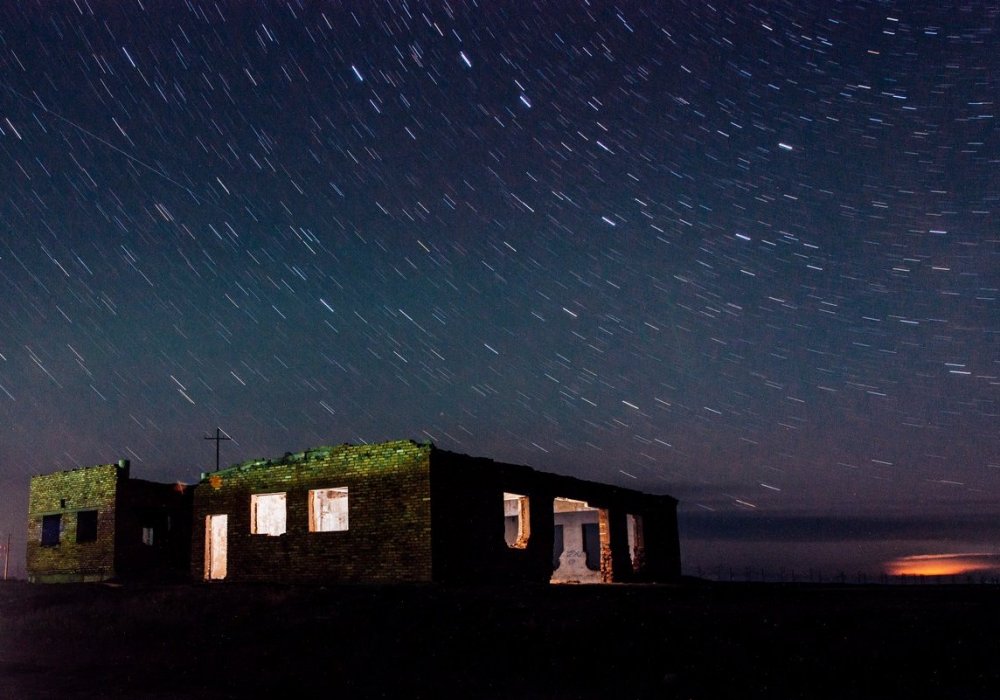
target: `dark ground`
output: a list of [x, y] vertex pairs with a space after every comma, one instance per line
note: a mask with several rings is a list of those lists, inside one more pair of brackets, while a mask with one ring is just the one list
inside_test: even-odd
[[203, 585], [177, 586], [36, 585], [0, 583], [0, 698], [214, 698], [285, 697], [532, 698], [998, 698], [1000, 690], [1000, 588], [989, 586], [834, 586], [690, 583], [679, 586], [572, 586], [467, 588], [420, 586], [314, 588], [278, 586]]

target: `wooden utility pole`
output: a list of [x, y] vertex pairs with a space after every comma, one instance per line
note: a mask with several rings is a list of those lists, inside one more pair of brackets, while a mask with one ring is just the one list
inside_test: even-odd
[[11, 539], [11, 535], [12, 534], [8, 533], [5, 550], [4, 571], [3, 576], [3, 580], [6, 581], [8, 577], [9, 556], [10, 550]]
[[220, 447], [221, 441], [233, 439], [227, 435], [225, 435], [221, 429], [217, 427], [215, 437], [205, 436], [204, 439], [209, 440], [214, 440], [216, 443], [216, 464], [215, 471], [219, 471], [220, 461]]

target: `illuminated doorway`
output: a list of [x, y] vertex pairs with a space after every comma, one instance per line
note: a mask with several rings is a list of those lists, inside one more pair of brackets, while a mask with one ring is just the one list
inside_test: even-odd
[[588, 506], [587, 502], [565, 498], [555, 498], [553, 502], [554, 541], [552, 583], [600, 583], [605, 579], [602, 575], [603, 553], [611, 545], [607, 541], [607, 529], [600, 527], [602, 510]]
[[226, 514], [206, 516], [205, 537], [205, 562], [204, 571], [206, 580], [223, 580], [227, 574], [227, 540], [228, 518]]

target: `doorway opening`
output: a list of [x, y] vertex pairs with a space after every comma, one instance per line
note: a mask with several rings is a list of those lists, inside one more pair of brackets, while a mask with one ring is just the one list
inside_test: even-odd
[[549, 582], [556, 583], [600, 583], [608, 578], [601, 573], [610, 566], [610, 543], [607, 526], [601, 527], [602, 521], [607, 524], [607, 511], [589, 506], [585, 501], [559, 497], [553, 500], [554, 535], [553, 550], [553, 572]]
[[205, 532], [205, 553], [204, 574], [205, 580], [223, 580], [227, 574], [227, 542], [228, 514], [206, 515]]

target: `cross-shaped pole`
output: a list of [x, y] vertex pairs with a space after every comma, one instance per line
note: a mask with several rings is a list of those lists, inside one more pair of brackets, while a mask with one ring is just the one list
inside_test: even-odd
[[215, 437], [205, 436], [204, 439], [209, 440], [214, 440], [216, 443], [216, 466], [215, 471], [219, 471], [220, 459], [220, 445], [222, 440], [231, 440], [232, 438], [222, 432], [220, 428], [217, 427]]

